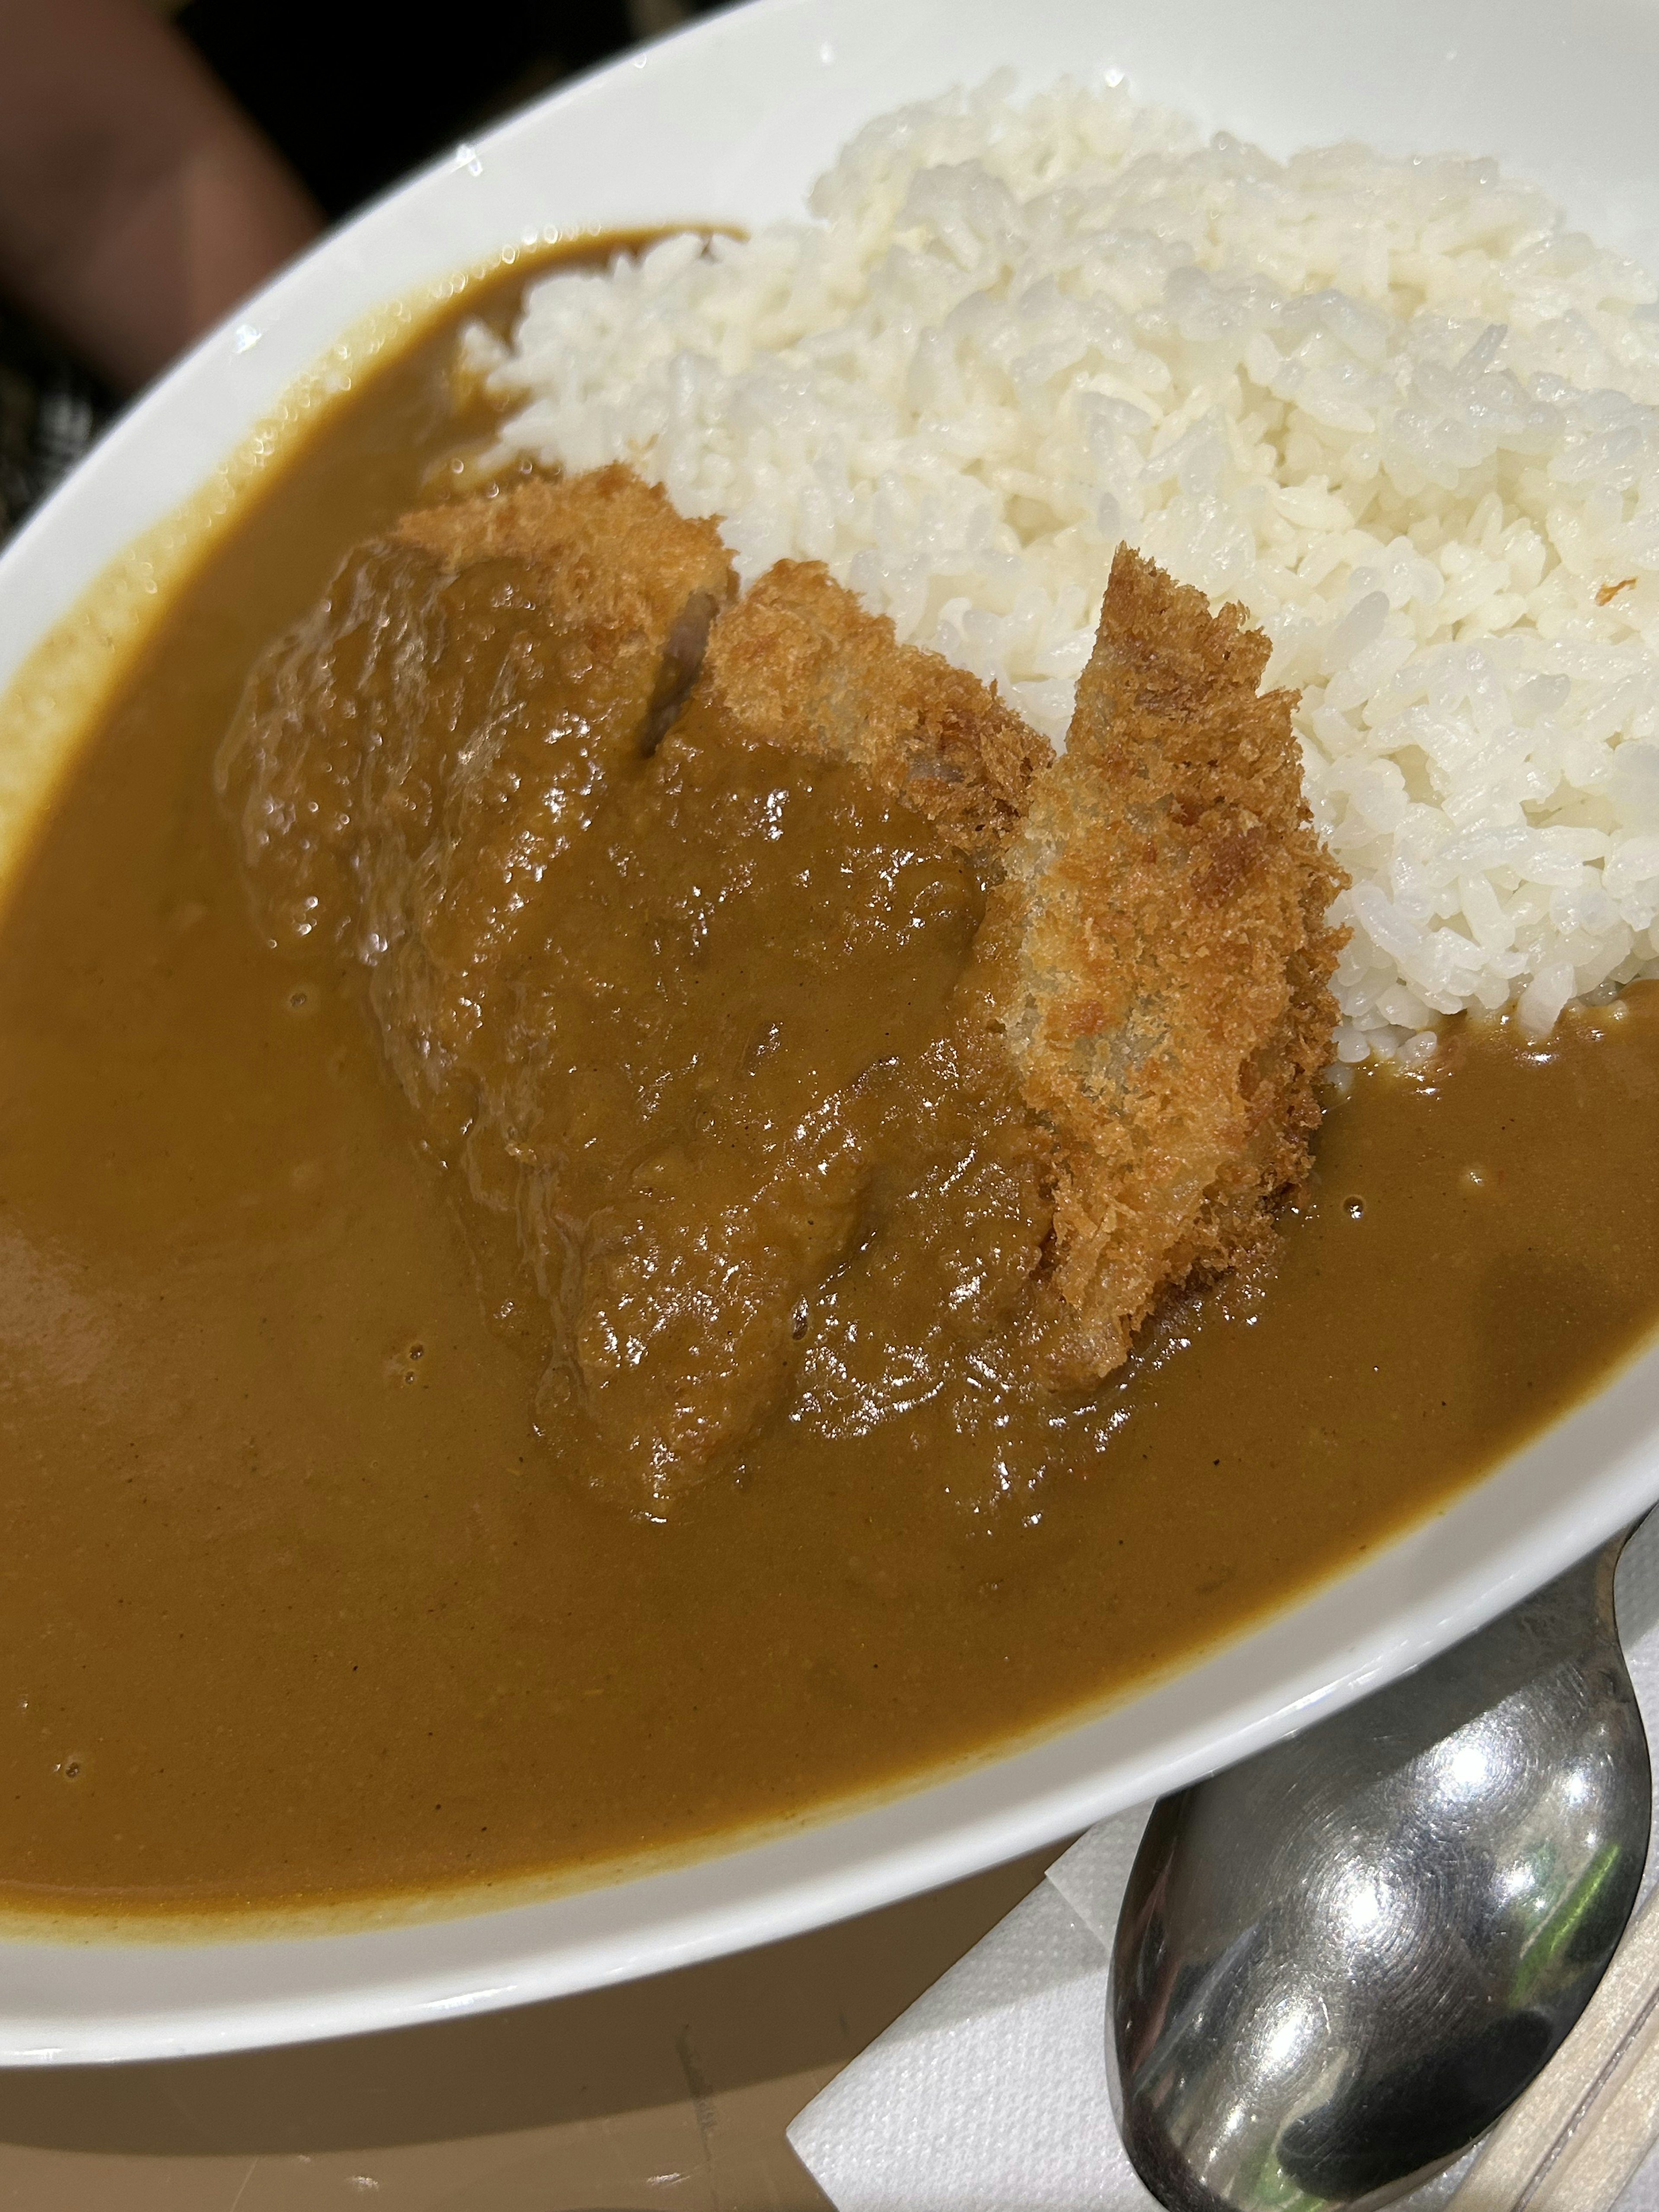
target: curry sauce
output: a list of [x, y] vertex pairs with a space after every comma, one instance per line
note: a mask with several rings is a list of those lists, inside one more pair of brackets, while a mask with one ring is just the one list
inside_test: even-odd
[[[950, 1394], [921, 1395], [902, 1419], [775, 1419], [665, 1516], [629, 1514], [576, 1475], [618, 1443], [568, 1436], [543, 1335], [502, 1321], [525, 1262], [513, 1212], [483, 1205], [386, 1060], [352, 962], [273, 951], [213, 781], [214, 763], [256, 656], [322, 592], [343, 552], [410, 507], [457, 437], [439, 329], [366, 384], [267, 487], [173, 606], [15, 883], [0, 939], [0, 1897], [60, 1909], [244, 1906], [423, 1892], [672, 1850], [976, 1755], [1118, 1692], [1242, 1626], [1425, 1512], [1584, 1390], [1650, 1326], [1659, 1284], [1659, 990], [1641, 985], [1532, 1048], [1503, 1028], [1452, 1030], [1425, 1075], [1365, 1071], [1325, 1119], [1313, 1183], [1281, 1222], [1267, 1268], [1170, 1308], [1104, 1385], [1056, 1401], [1019, 1398], [1012, 1446], [971, 1437]], [[984, 896], [978, 881], [849, 775], [755, 757], [746, 787], [715, 732], [691, 726], [635, 794], [722, 815], [787, 787], [814, 852], [867, 856], [835, 939], [823, 886], [784, 872], [841, 955], [767, 988], [824, 1003], [794, 1034], [757, 1001], [730, 1042], [765, 1085], [845, 1084], [882, 1060], [871, 1025], [921, 1054], [940, 1030]], [[926, 941], [907, 963], [880, 933], [882, 856], [904, 854]], [[684, 912], [686, 888], [657, 879], [633, 933], [583, 955], [621, 988], [658, 899]], [[912, 1123], [875, 1076], [868, 1125], [901, 1152]], [[1016, 1146], [1004, 1219], [1016, 1240], [1040, 1230]], [[787, 1296], [766, 1301], [774, 1363], [805, 1359]], [[632, 1186], [641, 1206], [672, 1200], [673, 1157]], [[561, 1111], [614, 1115], [599, 1079]], [[688, 1073], [687, 1126], [730, 1102], [699, 1097]], [[665, 1032], [663, 1066], [690, 1067], [684, 1041]]]

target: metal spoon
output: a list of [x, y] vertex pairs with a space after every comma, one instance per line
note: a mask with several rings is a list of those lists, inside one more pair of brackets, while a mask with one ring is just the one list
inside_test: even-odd
[[1622, 1537], [1495, 1622], [1401, 1681], [1155, 1808], [1129, 1881], [1116, 1936], [1108, 2043], [1126, 2147], [1144, 2182], [1170, 2212], [1353, 2212], [1391, 2202], [1449, 2164], [1522, 2093], [1559, 2045], [1602, 1977], [1634, 1903], [1647, 1849], [1652, 1797], [1648, 1746], [1614, 1627], [1612, 1585]]

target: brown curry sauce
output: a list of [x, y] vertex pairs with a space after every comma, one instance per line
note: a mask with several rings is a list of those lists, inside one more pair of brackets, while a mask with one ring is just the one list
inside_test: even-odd
[[426, 1891], [678, 1848], [973, 1755], [1115, 1693], [1241, 1626], [1425, 1513], [1589, 1386], [1652, 1322], [1659, 1264], [1659, 991], [1566, 1019], [1547, 1050], [1457, 1028], [1425, 1078], [1364, 1073], [1323, 1129], [1315, 1183], [1284, 1226], [1273, 1277], [1179, 1307], [1042, 1453], [986, 1481], [927, 1412], [850, 1442], [795, 1423], [734, 1478], [713, 1478], [664, 1523], [629, 1517], [566, 1479], [532, 1425], [533, 1359], [486, 1314], [489, 1254], [393, 1084], [345, 969], [283, 963], [256, 931], [210, 766], [255, 653], [319, 592], [343, 551], [415, 501], [423, 473], [453, 440], [441, 328], [370, 380], [271, 482], [174, 605], [19, 877], [0, 943], [0, 1898], [17, 1905], [213, 1908]]

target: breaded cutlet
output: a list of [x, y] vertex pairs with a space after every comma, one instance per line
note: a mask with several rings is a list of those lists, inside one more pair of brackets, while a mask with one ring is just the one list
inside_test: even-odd
[[[1267, 640], [1126, 549], [1117, 555], [1065, 753], [1058, 755], [987, 686], [934, 653], [903, 644], [816, 563], [779, 562], [740, 598], [714, 524], [680, 518], [663, 494], [621, 466], [413, 513], [346, 564], [328, 597], [262, 663], [220, 761], [222, 784], [239, 802], [250, 862], [283, 837], [270, 912], [302, 938], [319, 902], [383, 948], [373, 991], [391, 1057], [411, 1098], [441, 1099], [446, 1130], [471, 1127], [498, 1068], [499, 1027], [519, 1020], [516, 975], [571, 824], [589, 817], [610, 777], [656, 747], [689, 689], [728, 739], [848, 764], [923, 816], [978, 872], [988, 903], [960, 988], [963, 1048], [1007, 1053], [1053, 1218], [1022, 1332], [1030, 1364], [1050, 1382], [1082, 1385], [1111, 1371], [1164, 1292], [1250, 1256], [1265, 1241], [1274, 1200], [1304, 1177], [1335, 1012], [1328, 986], [1340, 942], [1323, 918], [1342, 880], [1318, 847], [1304, 803], [1290, 694], [1258, 695]], [[524, 1174], [504, 1157], [492, 1204], [518, 1205]], [[351, 688], [350, 745], [334, 736], [328, 702]], [[396, 647], [361, 665], [361, 643], [391, 620]], [[580, 726], [550, 745], [572, 695], [584, 700]], [[499, 1118], [517, 1128], [524, 1102], [495, 1101]], [[455, 751], [485, 696], [489, 712]]]
[[490, 998], [511, 994], [518, 936], [533, 925], [538, 888], [576, 829], [672, 718], [701, 660], [710, 618], [735, 587], [730, 560], [712, 523], [686, 520], [630, 470], [617, 466], [557, 482], [538, 481], [414, 513], [348, 555], [322, 598], [258, 661], [216, 762], [216, 782], [237, 817], [262, 925], [280, 943], [297, 949], [321, 928], [341, 943], [364, 948], [388, 1056], [412, 1103], [440, 1102], [444, 1144], [456, 1143], [477, 1111], [477, 1058]]
[[1080, 682], [1066, 749], [1035, 778], [1020, 837], [1010, 845], [987, 926], [1014, 950], [998, 1006], [1026, 1098], [1057, 1135], [1054, 1284], [1066, 1312], [1060, 1364], [1083, 1376], [1109, 1372], [1164, 1289], [1246, 1261], [1265, 1241], [1273, 1202], [1304, 1179], [1319, 1113], [1315, 1081], [1329, 1059], [1336, 1010], [1328, 986], [1342, 939], [1324, 916], [1346, 880], [1322, 849], [1304, 800], [1290, 691], [1258, 691], [1271, 645], [1236, 606], [1212, 614], [1203, 597], [1124, 546], [1115, 556], [1092, 657]]
[[898, 645], [889, 621], [867, 613], [817, 564], [780, 562], [714, 623], [697, 690], [741, 736], [850, 761], [919, 809], [985, 867], [993, 889], [968, 985], [1008, 1043], [1026, 1103], [1053, 1137], [1054, 1220], [1051, 1252], [1034, 1306], [1033, 1352], [1055, 1382], [1088, 1382], [1114, 1370], [1163, 1292], [1245, 1261], [1265, 1243], [1274, 1203], [1304, 1178], [1336, 1012], [1328, 986], [1340, 941], [1323, 917], [1344, 880], [1318, 845], [1304, 799], [1289, 692], [1257, 692], [1270, 646], [1235, 607], [1212, 616], [1205, 599], [1127, 548], [1118, 551], [1065, 751], [1057, 755], [984, 685], [932, 653]]
[[711, 621], [737, 589], [730, 558], [713, 523], [679, 516], [663, 492], [621, 464], [553, 481], [536, 477], [500, 492], [406, 513], [393, 527], [394, 540], [428, 553], [453, 573], [495, 560], [527, 562], [546, 579], [565, 629], [587, 628], [606, 658], [641, 656], [656, 669], [647, 740], [659, 737], [700, 665]]

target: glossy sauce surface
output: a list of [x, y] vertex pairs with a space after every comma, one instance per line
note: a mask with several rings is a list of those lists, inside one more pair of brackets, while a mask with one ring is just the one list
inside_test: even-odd
[[[711, 1479], [664, 1523], [627, 1516], [571, 1479], [532, 1424], [538, 1352], [490, 1322], [490, 1255], [385, 1062], [351, 979], [277, 957], [255, 927], [211, 766], [252, 659], [321, 589], [344, 550], [408, 507], [455, 435], [437, 332], [368, 385], [269, 488], [178, 604], [81, 766], [9, 901], [0, 948], [0, 1899], [15, 1905], [226, 1907], [436, 1888], [675, 1848], [986, 1750], [1115, 1692], [1245, 1622], [1428, 1509], [1582, 1391], [1651, 1323], [1659, 1280], [1659, 994], [1643, 986], [1530, 1053], [1500, 1032], [1451, 1034], [1427, 1079], [1363, 1074], [1325, 1124], [1315, 1184], [1284, 1231], [1273, 1277], [1176, 1310], [1124, 1372], [1012, 1463], [962, 1454], [927, 1415], [857, 1436], [782, 1423], [738, 1480]], [[942, 989], [976, 892], [947, 884], [939, 923]]]

